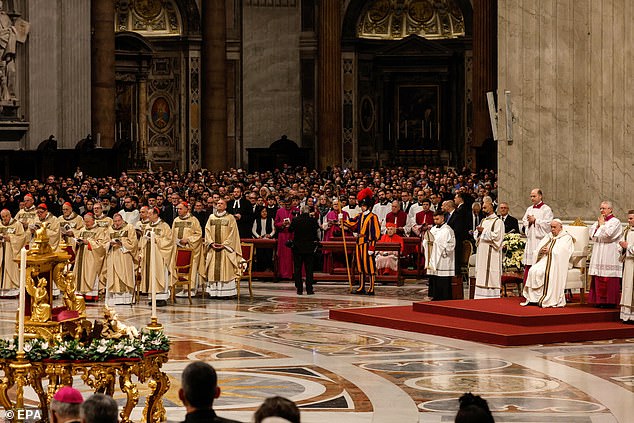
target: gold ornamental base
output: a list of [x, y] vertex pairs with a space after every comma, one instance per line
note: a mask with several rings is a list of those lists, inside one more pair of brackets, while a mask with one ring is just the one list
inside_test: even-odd
[[[168, 361], [167, 352], [149, 353], [140, 359], [129, 359], [101, 362], [94, 362], [83, 360], [46, 360], [39, 362], [30, 362], [22, 358], [0, 360], [0, 369], [5, 375], [0, 381], [0, 405], [7, 410], [18, 410], [24, 408], [24, 388], [31, 385], [39, 399], [42, 421], [48, 422], [48, 405], [54, 394], [61, 386], [72, 385], [74, 376], [79, 375], [85, 384], [98, 393], [113, 395], [118, 384], [120, 391], [126, 395], [126, 402], [120, 415], [122, 423], [131, 423], [130, 415], [140, 399], [137, 384], [146, 384], [152, 393], [147, 398], [143, 414], [143, 421], [152, 423], [166, 420], [162, 398], [171, 385], [166, 374], [161, 371], [161, 366]], [[16, 388], [15, 402], [9, 397], [8, 391], [15, 386]], [[43, 380], [49, 380], [46, 392], [43, 387]]]

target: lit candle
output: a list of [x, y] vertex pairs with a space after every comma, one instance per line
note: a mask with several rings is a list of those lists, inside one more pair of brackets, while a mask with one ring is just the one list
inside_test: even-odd
[[155, 241], [155, 234], [152, 230], [150, 233], [150, 244], [151, 242], [150, 251], [150, 265], [151, 269], [150, 273], [151, 277], [151, 285], [152, 307], [152, 321], [156, 321], [157, 316], [156, 311], [156, 280], [155, 257], [154, 248], [156, 248]]
[[26, 273], [26, 260], [27, 250], [23, 247], [20, 253], [20, 270], [19, 303], [19, 309], [18, 332], [18, 353], [23, 353], [24, 349], [24, 334], [25, 312], [25, 299], [26, 291], [25, 293]]

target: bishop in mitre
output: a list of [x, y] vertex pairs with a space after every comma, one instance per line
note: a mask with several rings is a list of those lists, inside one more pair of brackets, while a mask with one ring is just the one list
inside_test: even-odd
[[97, 227], [94, 217], [91, 213], [87, 213], [84, 217], [84, 227], [70, 241], [75, 253], [75, 261], [74, 272], [76, 279], [75, 285], [80, 293], [85, 295], [86, 299], [95, 300], [98, 298], [100, 286], [99, 275], [102, 268], [106, 252], [107, 238], [107, 234], [101, 228]]
[[0, 213], [0, 244], [2, 249], [1, 256], [0, 295], [2, 297], [14, 297], [19, 295], [19, 264], [14, 259], [19, 257], [19, 253], [26, 242], [26, 235], [22, 223], [12, 218], [11, 214], [8, 209], [3, 209]]
[[107, 278], [106, 279], [106, 303], [109, 305], [117, 305], [132, 304], [134, 295], [135, 281], [135, 260], [137, 256], [138, 244], [136, 233], [134, 227], [124, 221], [120, 213], [116, 213], [113, 217], [113, 224], [108, 230], [108, 237], [109, 241], [105, 264]]
[[[178, 214], [172, 224], [172, 231], [176, 248], [171, 265], [172, 269], [172, 278], [175, 282], [176, 276], [176, 267], [178, 250], [187, 250], [191, 251], [192, 257], [192, 269], [191, 277], [193, 281], [193, 290], [194, 296], [197, 291], [198, 283], [198, 271], [200, 263], [202, 240], [202, 228], [197, 218], [191, 215], [188, 203], [182, 201], [176, 208]], [[185, 290], [175, 295], [179, 297], [185, 297], [189, 294]]]
[[[160, 218], [158, 208], [153, 208], [149, 210], [149, 222], [140, 242], [141, 254], [141, 292], [150, 294], [152, 291], [152, 285], [155, 284], [157, 306], [166, 306], [169, 297], [170, 281], [170, 268], [174, 248], [173, 235], [170, 226]], [[154, 235], [154, 243], [152, 243], [152, 232]]]
[[541, 307], [562, 307], [566, 305], [565, 294], [565, 288], [570, 259], [574, 251], [574, 238], [563, 229], [562, 221], [558, 219], [553, 219], [550, 225], [552, 232], [542, 239], [535, 252], [536, 260], [535, 264], [530, 268], [522, 295], [527, 300], [520, 305], [537, 305]]
[[627, 218], [628, 220], [628, 225], [619, 244], [622, 250], [621, 258], [624, 263], [622, 282], [622, 289], [620, 303], [621, 308], [620, 313], [620, 318], [625, 322], [634, 323], [634, 210], [629, 210]]
[[227, 205], [225, 199], [219, 199], [214, 213], [210, 215], [205, 228], [205, 245], [207, 249], [206, 260], [203, 273], [206, 277], [208, 284], [206, 291], [211, 297], [232, 297], [237, 295], [237, 280], [241, 275], [240, 265], [242, 259], [240, 238], [236, 221], [234, 217], [226, 212]]
[[502, 249], [505, 231], [504, 224], [502, 220], [495, 215], [492, 203], [486, 201], [481, 208], [487, 216], [476, 229], [474, 236], [477, 248], [476, 259], [476, 282], [474, 299], [493, 298], [500, 298], [503, 253]]

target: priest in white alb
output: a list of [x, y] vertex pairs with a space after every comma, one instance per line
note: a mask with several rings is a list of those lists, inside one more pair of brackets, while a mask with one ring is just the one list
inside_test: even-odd
[[619, 244], [622, 249], [621, 257], [624, 262], [622, 285], [620, 318], [625, 322], [634, 323], [634, 210], [628, 210], [628, 226], [625, 231], [623, 238]]
[[525, 233], [527, 237], [523, 262], [525, 266], [524, 275], [524, 281], [525, 283], [530, 268], [536, 261], [536, 257], [535, 253], [540, 242], [550, 231], [550, 224], [554, 217], [551, 208], [543, 202], [543, 194], [540, 188], [534, 188], [530, 194], [532, 205], [528, 207], [522, 219]]
[[568, 274], [570, 259], [574, 251], [574, 238], [564, 230], [561, 220], [555, 219], [550, 223], [551, 233], [542, 239], [535, 252], [537, 262], [530, 268], [523, 292], [523, 296], [527, 300], [520, 305], [536, 305], [542, 307], [562, 307], [566, 305], [565, 292], [566, 280]]
[[487, 217], [481, 221], [474, 234], [477, 248], [476, 259], [476, 282], [474, 299], [493, 298], [499, 298], [500, 296], [503, 253], [502, 249], [505, 231], [503, 222], [494, 212], [493, 204], [489, 202], [484, 202], [482, 208]]
[[622, 224], [613, 214], [613, 207], [611, 202], [603, 201], [600, 206], [600, 214], [597, 220], [590, 228], [590, 239], [594, 242], [588, 272], [592, 279], [587, 302], [598, 307], [613, 308], [620, 302], [620, 287], [623, 265], [619, 259], [621, 251], [619, 243], [623, 234]]
[[445, 223], [444, 213], [438, 210], [434, 215], [434, 225], [425, 236], [423, 240], [423, 246], [425, 254], [427, 275], [429, 275], [429, 296], [436, 300], [449, 300], [452, 298], [451, 291], [451, 280], [455, 273], [455, 250], [456, 242], [453, 229]]

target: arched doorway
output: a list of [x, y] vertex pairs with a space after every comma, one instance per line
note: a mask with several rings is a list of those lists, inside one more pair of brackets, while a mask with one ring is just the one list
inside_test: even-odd
[[130, 158], [132, 167], [158, 169], [200, 169], [200, 39], [199, 12], [194, 0], [117, 0], [115, 12], [116, 38], [116, 143], [130, 143]]
[[343, 22], [342, 41], [344, 121], [344, 159], [360, 167], [395, 164], [415, 166], [424, 163], [436, 165], [463, 165], [466, 161], [466, 148], [472, 127], [471, 98], [472, 82], [471, 71], [472, 49], [472, 8], [469, 0], [375, 0], [367, 2], [353, 0], [349, 3]]

